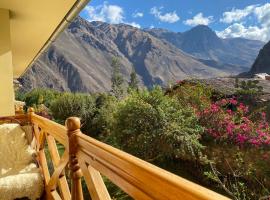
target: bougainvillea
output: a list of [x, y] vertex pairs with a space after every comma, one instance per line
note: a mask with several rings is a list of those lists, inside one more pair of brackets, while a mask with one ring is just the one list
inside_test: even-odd
[[223, 99], [213, 103], [207, 108], [197, 113], [199, 120], [201, 124], [205, 129], [204, 137], [213, 139], [216, 141], [234, 143], [240, 146], [244, 146], [249, 145], [256, 147], [268, 147], [270, 143], [270, 130], [268, 122], [266, 120], [266, 116], [264, 112], [262, 112], [260, 117], [256, 120], [251, 120], [249, 117], [249, 111], [247, 106], [242, 103], [239, 103], [234, 97], [229, 99]]

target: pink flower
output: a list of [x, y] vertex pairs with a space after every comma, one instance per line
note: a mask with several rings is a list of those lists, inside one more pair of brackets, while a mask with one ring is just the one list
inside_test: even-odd
[[256, 140], [258, 139], [253, 138], [248, 141], [253, 145], [257, 147], [261, 144], [260, 141]]
[[238, 108], [245, 113], [249, 112], [248, 111], [248, 107], [246, 106], [242, 103], [240, 103]]
[[177, 80], [176, 82], [177, 84], [181, 84], [185, 81], [181, 80]]
[[246, 117], [242, 117], [242, 120], [246, 123], [250, 123], [251, 121]]
[[232, 99], [229, 100], [229, 102], [233, 105], [237, 105], [238, 101], [237, 103], [237, 100], [232, 98]]
[[219, 106], [215, 104], [212, 104], [211, 107], [211, 111], [214, 112], [218, 112], [219, 110]]
[[261, 115], [263, 119], [266, 119], [266, 113], [264, 112], [262, 112]]
[[236, 126], [232, 123], [228, 123], [226, 128], [228, 135], [232, 136], [231, 135], [233, 134], [233, 130], [235, 127]]
[[238, 134], [236, 138], [236, 140], [239, 144], [243, 144], [247, 139], [247, 136], [240, 134]]
[[251, 129], [248, 124], [244, 123], [240, 125], [240, 129], [242, 129], [242, 131], [247, 132], [251, 131]]
[[232, 110], [228, 109], [227, 111], [226, 109], [227, 114], [232, 115], [233, 114]]
[[226, 99], [222, 99], [220, 102], [220, 105], [224, 106], [229, 103], [228, 102]]

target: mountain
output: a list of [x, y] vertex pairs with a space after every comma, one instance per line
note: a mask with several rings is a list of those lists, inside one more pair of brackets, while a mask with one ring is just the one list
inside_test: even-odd
[[101, 22], [89, 22], [79, 17], [78, 16], [70, 25], [56, 40], [48, 49], [19, 80], [25, 90], [29, 90], [39, 87], [48, 87], [63, 91], [98, 92], [110, 90], [111, 82], [111, 68], [110, 64], [113, 57], [118, 57], [121, 64], [121, 71], [127, 83], [133, 66], [138, 76], [142, 85], [149, 86], [156, 84], [166, 85], [168, 82], [191, 77], [201, 78], [214, 77], [226, 74], [222, 71], [206, 65], [201, 62], [192, 56], [184, 52], [170, 43], [153, 36], [149, 32], [123, 24], [114, 25]]
[[250, 76], [251, 75], [258, 73], [270, 73], [270, 40], [260, 51], [256, 59], [249, 72]]
[[[237, 38], [223, 39], [218, 37], [214, 31], [207, 26], [203, 25], [198, 25], [190, 30], [183, 33], [177, 33], [171, 32], [167, 30], [161, 29], [147, 29], [146, 31], [158, 38], [166, 41], [174, 45], [185, 52], [192, 55], [197, 58], [202, 62], [206, 64], [212, 63], [213, 67], [229, 72], [236, 73], [245, 71], [250, 68], [250, 67], [254, 61], [259, 50], [263, 46], [263, 42], [254, 40], [250, 40], [241, 38]], [[231, 69], [235, 69], [232, 72]]]

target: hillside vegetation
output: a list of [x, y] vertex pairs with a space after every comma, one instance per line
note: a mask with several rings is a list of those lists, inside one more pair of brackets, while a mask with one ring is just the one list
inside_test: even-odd
[[[128, 152], [145, 160], [212, 189], [234, 199], [240, 200], [249, 199], [257, 199], [269, 196], [270, 180], [269, 166], [270, 160], [269, 143], [270, 145], [269, 108], [268, 103], [256, 104], [258, 95], [262, 89], [256, 86], [257, 82], [236, 82], [236, 93], [230, 97], [225, 98], [222, 93], [217, 92], [209, 87], [197, 82], [181, 81], [165, 91], [158, 87], [147, 89], [132, 88], [124, 89], [120, 95], [118, 90], [113, 91], [109, 94], [62, 93], [51, 90], [37, 89], [30, 92], [17, 94], [17, 99], [26, 101], [26, 105], [35, 107], [38, 114], [43, 115], [61, 123], [69, 116], [79, 116], [82, 120], [82, 131], [86, 134]], [[111, 194], [115, 199], [127, 199], [126, 195], [106, 180]], [[121, 82], [115, 81], [116, 87], [123, 87]], [[49, 108], [44, 110], [44, 106]]]

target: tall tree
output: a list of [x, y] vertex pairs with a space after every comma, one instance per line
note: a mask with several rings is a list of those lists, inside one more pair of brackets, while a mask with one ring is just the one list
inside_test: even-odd
[[121, 98], [123, 95], [124, 90], [123, 89], [123, 83], [124, 81], [122, 75], [120, 71], [120, 63], [118, 58], [113, 56], [111, 64], [112, 70], [112, 75], [111, 79], [112, 87], [112, 92], [116, 98]]
[[139, 82], [137, 76], [137, 74], [133, 66], [132, 71], [130, 75], [129, 89], [134, 90], [138, 90], [139, 88], [138, 84]]

